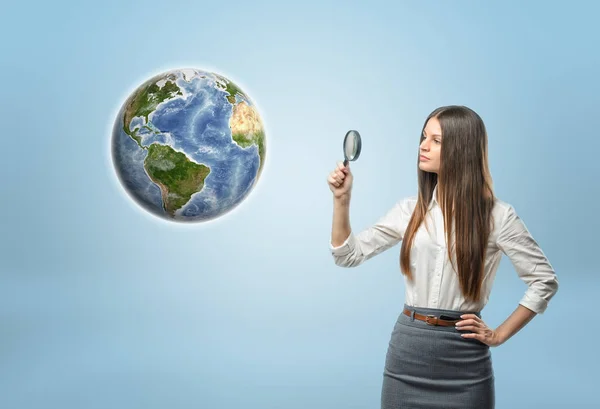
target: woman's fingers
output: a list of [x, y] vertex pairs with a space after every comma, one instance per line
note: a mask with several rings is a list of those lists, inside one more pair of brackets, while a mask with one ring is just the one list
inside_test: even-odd
[[478, 315], [472, 314], [463, 314], [465, 315], [461, 315], [460, 318], [467, 319], [472, 319], [480, 321], [482, 319], [477, 316]]
[[467, 320], [460, 321], [456, 323], [456, 326], [459, 327], [467, 325], [481, 326], [481, 323], [478, 321], [474, 319], [465, 319]]
[[337, 181], [333, 176], [334, 175], [330, 175], [328, 178], [328, 183], [336, 187], [340, 187], [341, 183], [342, 182]]
[[476, 325], [481, 327], [485, 325], [481, 319], [477, 316], [473, 314], [465, 314], [460, 317], [464, 320], [462, 320], [457, 322], [456, 325], [458, 327], [465, 325]]
[[477, 333], [465, 333], [460, 335], [464, 338], [474, 339], [478, 340], [483, 343], [485, 343], [485, 339], [481, 334]]
[[334, 170], [328, 175], [327, 180], [330, 185], [338, 189], [344, 187], [344, 182], [348, 174], [350, 174], [349, 167], [344, 167], [343, 162], [338, 162], [338, 163]]
[[338, 170], [334, 170], [331, 175], [332, 175], [333, 178], [340, 183], [342, 183], [345, 178], [345, 174]]
[[476, 326], [469, 325], [465, 326], [457, 327], [457, 330], [464, 331], [462, 330], [467, 330], [475, 332], [478, 332], [480, 329], [480, 327]]

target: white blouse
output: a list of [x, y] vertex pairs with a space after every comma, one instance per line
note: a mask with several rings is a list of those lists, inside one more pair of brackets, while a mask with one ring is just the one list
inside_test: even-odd
[[[493, 210], [494, 224], [488, 242], [486, 254], [482, 287], [482, 296], [480, 302], [470, 302], [465, 300], [460, 290], [458, 276], [448, 258], [442, 211], [436, 199], [437, 185], [426, 218], [429, 228], [429, 234], [423, 222], [416, 233], [410, 255], [410, 267], [414, 281], [409, 281], [405, 276], [405, 303], [410, 306], [465, 311], [481, 311], [488, 301], [494, 279], [503, 253], [508, 256], [519, 277], [527, 284], [528, 288], [519, 304], [539, 314], [544, 312], [550, 300], [558, 290], [558, 281], [554, 270], [541, 249], [517, 214], [513, 206], [496, 198]], [[417, 201], [417, 195], [401, 200], [372, 226], [355, 235], [352, 231], [345, 242], [336, 248], [330, 241], [329, 246], [336, 265], [343, 267], [355, 267], [399, 243], [402, 239]], [[453, 252], [453, 261], [456, 266], [456, 256]]]

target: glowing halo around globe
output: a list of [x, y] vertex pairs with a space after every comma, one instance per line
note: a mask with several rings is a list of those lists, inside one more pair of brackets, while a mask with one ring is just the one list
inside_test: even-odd
[[228, 79], [218, 74], [194, 69], [175, 69], [154, 76], [143, 83], [126, 99], [118, 113], [112, 129], [111, 153], [113, 165], [122, 186], [141, 208], [163, 219], [180, 222], [200, 222], [215, 219], [235, 208], [247, 197], [259, 180], [264, 166], [266, 154], [266, 138], [262, 120], [255, 105], [246, 93]]

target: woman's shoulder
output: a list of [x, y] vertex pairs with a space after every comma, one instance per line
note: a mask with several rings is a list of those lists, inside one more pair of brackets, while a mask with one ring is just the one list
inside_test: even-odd
[[401, 198], [397, 201], [397, 205], [402, 207], [405, 209], [412, 211], [416, 206], [418, 199], [418, 195], [413, 195], [411, 196], [405, 196]]
[[413, 212], [416, 206], [417, 201], [418, 197], [416, 194], [412, 196], [402, 196], [396, 199], [392, 208], [388, 211], [397, 215], [401, 215], [404, 217], [410, 216]]
[[493, 209], [495, 210], [502, 211], [506, 211], [510, 206], [511, 208], [511, 204], [495, 196], [494, 199], [494, 204]]
[[498, 228], [504, 224], [506, 220], [511, 220], [511, 215], [516, 215], [516, 211], [512, 204], [497, 197], [494, 197], [494, 205], [492, 209], [492, 213], [494, 220], [494, 225]]
[[418, 199], [418, 195], [415, 194], [415, 195], [404, 197], [400, 200], [406, 203], [411, 203], [415, 204], [416, 203]]
[[[514, 208], [512, 204], [494, 196], [494, 205], [492, 209], [492, 213], [502, 216], [506, 215], [510, 211], [514, 211]], [[396, 202], [396, 206], [402, 207], [404, 209], [411, 211], [415, 209], [419, 197], [415, 194], [416, 195], [406, 196], [400, 197]]]

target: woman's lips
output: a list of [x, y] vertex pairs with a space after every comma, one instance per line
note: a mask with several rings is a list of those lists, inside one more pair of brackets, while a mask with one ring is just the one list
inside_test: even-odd
[[427, 161], [430, 159], [424, 156], [420, 156], [420, 160]]

